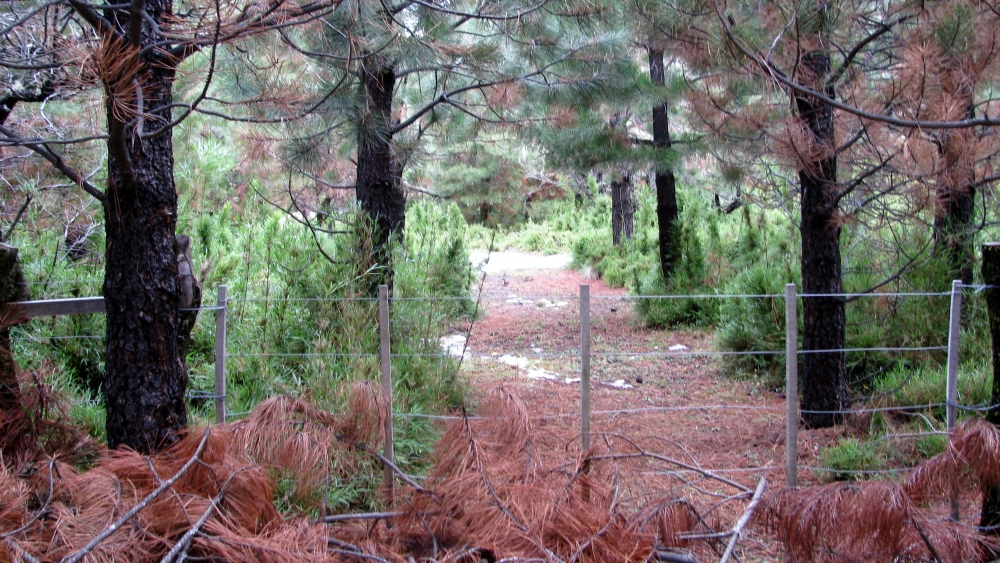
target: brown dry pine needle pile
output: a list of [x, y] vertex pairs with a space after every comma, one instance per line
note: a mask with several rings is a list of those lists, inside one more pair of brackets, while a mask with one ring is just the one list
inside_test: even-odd
[[[323, 523], [301, 515], [283, 515], [275, 508], [276, 476], [288, 478], [291, 498], [305, 501], [320, 494], [332, 476], [345, 477], [377, 459], [380, 430], [390, 412], [379, 387], [364, 381], [350, 386], [347, 412], [339, 417], [286, 397], [269, 399], [242, 422], [192, 430], [169, 450], [153, 456], [104, 449], [67, 425], [57, 398], [34, 375], [22, 381], [24, 410], [0, 413], [0, 562], [155, 562], [424, 561], [460, 563], [486, 561], [617, 562], [729, 560], [743, 533], [763, 532], [780, 541], [793, 561], [976, 561], [998, 546], [971, 528], [932, 514], [951, 489], [975, 496], [980, 487], [1000, 485], [1000, 435], [991, 424], [971, 422], [953, 436], [948, 450], [927, 462], [903, 484], [881, 481], [773, 491], [762, 496], [764, 481], [755, 490], [695, 468], [698, 478], [737, 489], [726, 499], [747, 502], [726, 530], [712, 507], [700, 509], [679, 495], [653, 498], [642, 493], [635, 475], [654, 466], [692, 467], [643, 449], [622, 436], [603, 436], [589, 453], [573, 450], [574, 438], [534, 426], [522, 401], [501, 386], [482, 400], [477, 417], [453, 420], [436, 446], [432, 466], [422, 484], [400, 473], [407, 486], [397, 492], [389, 512], [374, 518]], [[684, 481], [690, 494], [700, 486]]]

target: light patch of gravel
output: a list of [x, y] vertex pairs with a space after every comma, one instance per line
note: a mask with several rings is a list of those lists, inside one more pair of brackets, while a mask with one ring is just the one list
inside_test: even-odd
[[547, 255], [509, 251], [494, 252], [490, 254], [482, 250], [472, 250], [470, 254], [470, 261], [474, 267], [479, 267], [485, 273], [495, 273], [520, 270], [552, 270], [567, 269], [572, 260], [572, 256], [568, 254], [557, 254]]

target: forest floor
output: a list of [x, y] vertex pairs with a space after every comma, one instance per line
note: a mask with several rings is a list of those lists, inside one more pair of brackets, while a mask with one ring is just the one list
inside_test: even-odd
[[[592, 375], [591, 393], [593, 438], [616, 452], [635, 451], [635, 445], [670, 459], [705, 469], [754, 489], [760, 477], [766, 478], [768, 490], [785, 486], [785, 396], [759, 381], [733, 379], [722, 373], [719, 356], [652, 356], [665, 351], [715, 351], [713, 333], [699, 330], [653, 330], [641, 326], [624, 291], [564, 268], [567, 260], [557, 256], [548, 264], [537, 256], [500, 254], [492, 257], [479, 293], [485, 313], [472, 327], [462, 370], [474, 401], [500, 384], [520, 397], [536, 422], [536, 429], [563, 436], [568, 451], [578, 450], [581, 419], [579, 296], [580, 284], [590, 285], [591, 309]], [[665, 496], [686, 498], [716, 529], [725, 530], [733, 525], [749, 501], [721, 502], [735, 490], [691, 471], [650, 470], [635, 465], [623, 473], [630, 497], [637, 504]], [[799, 466], [818, 466], [819, 450], [851, 431], [849, 427], [799, 432]], [[754, 532], [741, 545], [746, 560], [783, 560], [778, 546]], [[807, 485], [823, 481], [811, 471], [799, 469], [799, 483]]]

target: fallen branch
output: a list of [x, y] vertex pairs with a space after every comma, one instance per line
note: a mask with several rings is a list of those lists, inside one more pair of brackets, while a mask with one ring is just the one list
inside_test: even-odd
[[675, 465], [684, 469], [698, 473], [705, 477], [719, 481], [737, 489], [745, 493], [749, 493], [750, 489], [739, 483], [715, 474], [710, 471], [670, 458], [649, 452], [633, 443], [633, 445], [639, 452], [632, 454], [611, 454], [589, 457], [593, 460], [606, 459], [622, 459], [649, 458]]
[[41, 563], [41, 561], [28, 553], [19, 545], [14, 541], [8, 537], [4, 538], [4, 540], [7, 544], [14, 552], [17, 559], [14, 561], [24, 561], [28, 563]]
[[416, 490], [417, 492], [425, 494], [434, 495], [430, 490], [424, 488], [418, 484], [408, 475], [400, 469], [391, 461], [376, 451], [369, 451], [373, 454], [385, 465], [387, 466], [405, 482]]
[[236, 470], [229, 476], [220, 488], [220, 492], [213, 498], [210, 505], [194, 524], [162, 559], [160, 563], [173, 563], [176, 559], [183, 562], [187, 557], [187, 553], [193, 538], [196, 535], [219, 506], [231, 483], [235, 476], [247, 468], [243, 467]]
[[7, 539], [26, 530], [43, 516], [47, 511], [53, 499], [54, 493], [54, 482], [55, 460], [53, 459], [49, 461], [48, 488], [48, 496], [43, 504], [27, 522], [18, 528], [2, 534], [0, 534], [0, 538]]
[[766, 479], [761, 477], [752, 497], [750, 503], [732, 531], [732, 536], [729, 541], [726, 549], [719, 563], [727, 563], [733, 552], [737, 543], [741, 536], [743, 528], [747, 525], [761, 499], [766, 486]]
[[199, 461], [200, 456], [207, 444], [211, 429], [206, 429], [203, 437], [191, 459], [186, 462], [176, 474], [162, 484], [126, 513], [118, 520], [99, 534], [80, 550], [62, 559], [60, 563], [78, 563], [98, 545], [114, 533], [123, 525], [136, 516], [140, 511], [148, 506], [152, 501], [169, 488], [178, 480], [193, 466]]
[[700, 563], [698, 559], [692, 554], [686, 551], [671, 549], [661, 549], [655, 551], [650, 559], [671, 563]]
[[406, 513], [399, 511], [395, 512], [376, 512], [349, 514], [331, 515], [323, 517], [320, 521], [324, 523], [332, 523], [344, 521], [367, 519], [388, 519], [398, 517], [403, 515]]

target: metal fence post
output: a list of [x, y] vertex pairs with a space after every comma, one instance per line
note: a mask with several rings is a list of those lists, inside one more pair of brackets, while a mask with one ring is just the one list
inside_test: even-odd
[[[948, 435], [952, 435], [956, 424], [958, 399], [958, 390], [957, 381], [958, 377], [961, 309], [962, 305], [961, 280], [953, 280], [952, 286], [948, 346], [946, 400], [946, 419]], [[957, 492], [953, 487], [950, 493], [950, 518], [958, 522], [959, 516], [959, 504]]]
[[581, 356], [581, 451], [586, 452], [590, 447], [590, 358], [590, 299], [589, 284], [581, 284], [580, 289], [580, 338], [581, 346], [580, 350]]
[[795, 283], [788, 283], [785, 287], [786, 352], [786, 480], [789, 487], [797, 487], [797, 441], [798, 417], [797, 362], [797, 295]]
[[226, 337], [227, 325], [226, 321], [227, 297], [227, 286], [223, 285], [218, 287], [217, 307], [215, 313], [216, 321], [215, 344], [215, 424], [223, 424], [226, 420], [226, 397], [227, 393], [226, 370]]
[[[381, 370], [381, 383], [389, 405], [389, 414], [386, 419], [384, 431], [384, 456], [391, 464], [394, 459], [393, 428], [393, 401], [390, 352], [389, 312], [388, 303], [388, 285], [380, 285], [378, 290]], [[384, 471], [384, 485], [386, 489], [389, 507], [392, 503], [394, 495], [394, 476], [393, 471], [389, 464], [385, 464]]]

